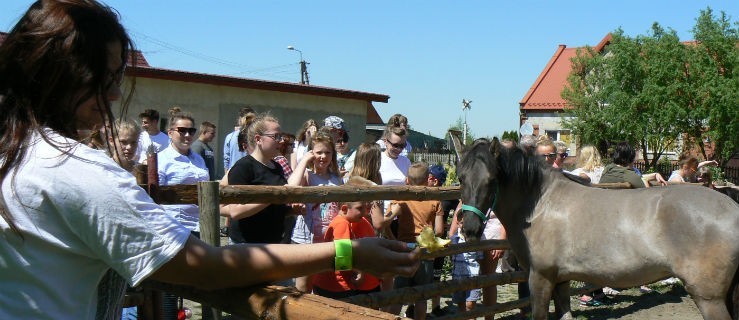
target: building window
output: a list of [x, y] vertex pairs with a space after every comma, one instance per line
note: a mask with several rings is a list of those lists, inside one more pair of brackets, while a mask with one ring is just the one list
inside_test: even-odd
[[565, 143], [568, 147], [571, 143], [572, 137], [570, 130], [546, 130], [545, 133], [552, 141], [561, 141]]

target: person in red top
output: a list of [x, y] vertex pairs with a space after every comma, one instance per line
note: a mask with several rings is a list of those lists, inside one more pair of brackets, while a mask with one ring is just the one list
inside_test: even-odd
[[[316, 275], [313, 280], [313, 293], [333, 299], [339, 299], [349, 297], [354, 295], [371, 293], [380, 291], [380, 280], [376, 277], [366, 273], [359, 272], [353, 271], [343, 271], [327, 272]], [[360, 201], [349, 202], [341, 203], [339, 213], [331, 222], [324, 236], [325, 241], [330, 242], [336, 239], [356, 239], [375, 236], [374, 228], [367, 218], [368, 204]], [[370, 185], [371, 183], [367, 180], [361, 181], [357, 179], [347, 181], [347, 185]]]

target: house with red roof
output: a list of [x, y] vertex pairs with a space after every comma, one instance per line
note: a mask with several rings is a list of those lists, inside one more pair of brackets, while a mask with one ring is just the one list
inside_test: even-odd
[[[569, 147], [570, 155], [575, 155], [578, 146], [576, 137], [567, 129], [563, 128], [561, 123], [562, 119], [567, 117], [566, 110], [571, 107], [561, 96], [561, 92], [567, 84], [567, 79], [572, 69], [571, 59], [575, 57], [579, 49], [585, 49], [581, 47], [569, 48], [565, 45], [559, 45], [554, 54], [519, 104], [520, 112], [520, 125], [530, 123], [534, 129], [534, 135], [546, 134], [554, 141], [564, 141]], [[597, 52], [602, 54], [613, 39], [609, 32], [593, 49]], [[679, 157], [679, 153], [675, 151], [669, 151], [662, 154], [671, 160], [675, 160]], [[714, 146], [708, 142], [704, 142], [707, 154], [712, 155]], [[684, 150], [701, 158], [700, 150]], [[695, 41], [683, 41], [687, 45], [693, 45]], [[681, 148], [679, 139], [677, 149]], [[641, 159], [641, 153], [638, 153], [638, 158]]]
[[[546, 134], [554, 141], [564, 141], [573, 155], [576, 149], [576, 140], [571, 131], [562, 127], [561, 120], [566, 117], [565, 112], [570, 106], [561, 96], [561, 92], [567, 84], [567, 79], [572, 69], [571, 59], [576, 56], [578, 47], [569, 48], [561, 43], [531, 87], [519, 103], [520, 113], [520, 125], [530, 123], [534, 129], [534, 135]], [[602, 52], [612, 39], [611, 34], [607, 34], [594, 48], [598, 52]]]
[[[146, 109], [156, 109], [166, 120], [170, 107], [179, 106], [183, 111], [191, 112], [197, 122], [210, 121], [217, 126], [216, 138], [210, 144], [216, 151], [216, 161], [222, 158], [223, 140], [227, 134], [233, 131], [237, 121], [239, 108], [249, 106], [258, 112], [269, 112], [279, 120], [283, 131], [295, 133], [302, 125], [304, 121], [311, 118], [320, 123], [330, 114], [343, 118], [351, 136], [350, 143], [352, 148], [369, 138], [374, 142], [375, 136], [367, 137], [365, 129], [384, 128], [384, 123], [372, 104], [376, 102], [388, 103], [389, 95], [297, 83], [279, 82], [167, 69], [151, 66], [141, 52], [135, 51], [128, 63], [122, 87], [124, 94], [135, 82], [135, 88], [128, 107], [128, 117], [137, 121], [137, 115]], [[0, 31], [0, 46], [8, 34]], [[222, 166], [215, 166], [219, 169], [218, 176], [223, 175]]]

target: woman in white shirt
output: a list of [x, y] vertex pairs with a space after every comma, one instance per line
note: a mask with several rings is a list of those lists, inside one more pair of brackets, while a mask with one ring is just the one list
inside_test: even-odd
[[597, 149], [593, 146], [588, 145], [581, 148], [577, 162], [577, 168], [570, 173], [574, 175], [578, 175], [593, 184], [599, 183], [601, 175], [602, 175], [604, 168], [601, 161], [601, 157]]
[[[170, 109], [171, 118], [169, 122], [170, 126], [167, 132], [170, 140], [170, 145], [157, 154], [159, 185], [163, 186], [182, 185], [191, 185], [203, 181], [209, 181], [209, 174], [203, 158], [197, 153], [191, 151], [191, 143], [197, 138], [196, 134], [197, 130], [194, 126], [195, 121], [189, 113], [183, 113], [177, 106]], [[197, 205], [191, 204], [178, 204], [174, 205], [164, 205], [165, 210], [195, 235], [199, 238], [199, 209]]]
[[[267, 245], [212, 247], [200, 241], [167, 214], [136, 183], [135, 179], [102, 151], [92, 149], [79, 141], [83, 139], [78, 133], [113, 124], [111, 102], [122, 98], [120, 86], [133, 45], [113, 9], [94, 0], [35, 1], [10, 31], [0, 49], [0, 131], [0, 222], [2, 271], [0, 277], [0, 319], [56, 318], [63, 319], [108, 319], [120, 317], [121, 299], [126, 282], [133, 286], [150, 279], [209, 290], [250, 285], [332, 270], [336, 250], [333, 243], [305, 245]], [[413, 274], [418, 266], [420, 251], [410, 251], [404, 243], [375, 238], [352, 240], [353, 267], [375, 274]], [[125, 116], [127, 104], [124, 100], [121, 110]]]

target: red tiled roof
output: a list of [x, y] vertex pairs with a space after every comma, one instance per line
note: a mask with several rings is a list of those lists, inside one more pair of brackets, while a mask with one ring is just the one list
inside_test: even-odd
[[577, 48], [568, 48], [564, 45], [559, 45], [557, 50], [519, 104], [522, 110], [562, 110], [567, 106], [567, 102], [560, 96], [560, 93], [567, 83], [567, 78], [571, 70], [571, 58], [576, 57]]
[[141, 51], [137, 50], [135, 50], [129, 58], [128, 62], [126, 63], [130, 66], [134, 60], [136, 65], [138, 67], [151, 67]]
[[[521, 110], [542, 110], [561, 111], [568, 107], [567, 103], [561, 96], [561, 91], [567, 84], [567, 79], [572, 68], [571, 59], [576, 56], [578, 48], [567, 48], [566, 45], [559, 45], [556, 51], [525, 96], [519, 104]], [[602, 52], [605, 47], [611, 40], [611, 35], [609, 32], [594, 49], [598, 52]]]
[[[151, 67], [142, 53], [137, 50], [132, 53], [135, 57], [136, 67], [131, 67], [130, 63], [126, 71], [126, 76], [132, 76], [177, 81], [200, 83], [245, 88], [257, 89], [302, 94], [342, 98], [368, 101], [371, 106], [371, 101], [388, 103], [389, 95], [349, 90], [302, 84], [261, 80], [191, 72], [158, 68]], [[8, 34], [0, 31], [0, 46]], [[133, 60], [129, 58], [129, 62]]]

